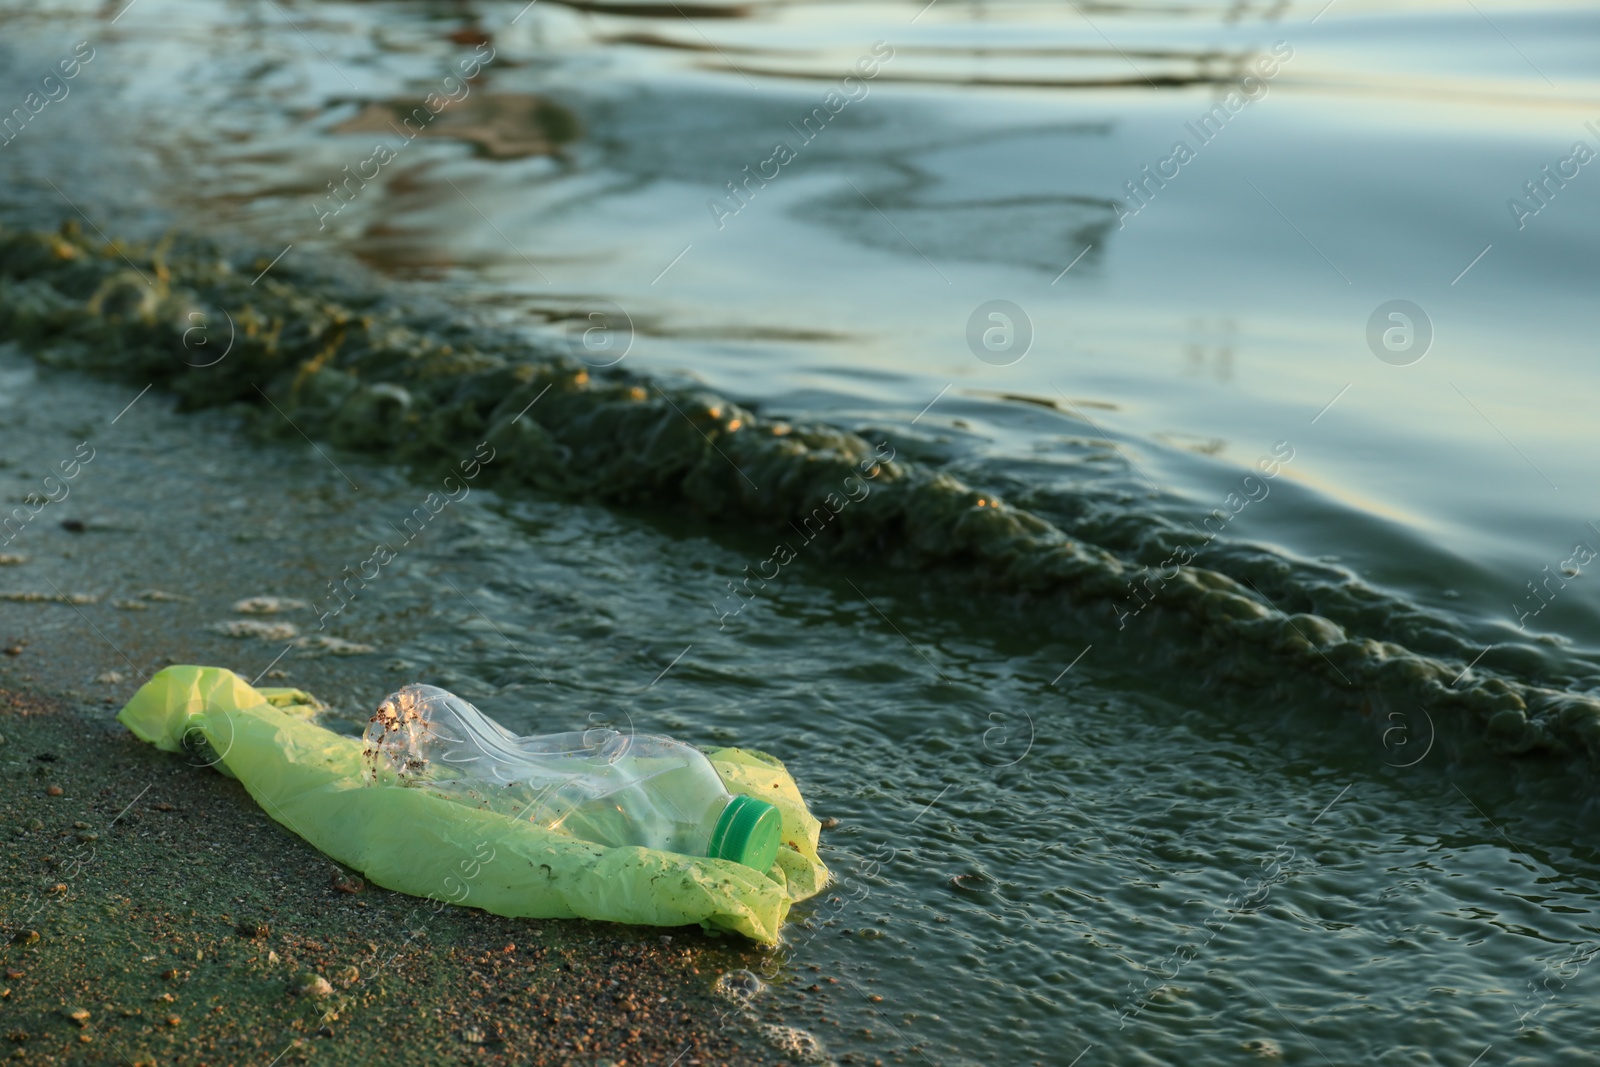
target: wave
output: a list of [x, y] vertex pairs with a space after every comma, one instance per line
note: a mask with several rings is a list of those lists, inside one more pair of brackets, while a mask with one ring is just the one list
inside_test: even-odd
[[1600, 765], [1600, 701], [1578, 687], [1593, 684], [1527, 643], [1493, 647], [1491, 655], [1461, 634], [1455, 621], [1364, 584], [1347, 572], [1219, 537], [1223, 527], [1184, 527], [1124, 502], [1016, 483], [1002, 488], [1031, 507], [1010, 504], [994, 485], [974, 486], [932, 460], [902, 457], [890, 435], [864, 435], [829, 425], [771, 418], [703, 389], [663, 383], [616, 367], [596, 369], [547, 345], [387, 291], [228, 252], [212, 241], [171, 236], [153, 244], [96, 242], [70, 223], [57, 232], [0, 230], [0, 339], [15, 342], [45, 363], [162, 384], [188, 409], [238, 404], [266, 431], [293, 437], [301, 432], [401, 462], [436, 466], [486, 445], [494, 451], [490, 476], [557, 495], [687, 510], [712, 523], [801, 537], [827, 558], [941, 572], [996, 603], [1009, 596], [1064, 626], [1138, 640], [1138, 667], [1167, 663], [1266, 699], [1355, 710], [1389, 742], [1396, 729], [1431, 748], [1436, 736], [1457, 750], [1563, 758], [1591, 771]]

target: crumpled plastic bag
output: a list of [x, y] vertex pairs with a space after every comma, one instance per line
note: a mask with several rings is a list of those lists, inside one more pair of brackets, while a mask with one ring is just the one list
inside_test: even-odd
[[730, 792], [756, 796], [778, 807], [785, 839], [773, 868], [764, 874], [730, 861], [692, 857], [647, 848], [601, 846], [412, 789], [365, 784], [361, 740], [336, 734], [313, 721], [322, 705], [299, 689], [253, 688], [228, 669], [173, 665], [152, 676], [117, 716], [139, 738], [165, 751], [202, 751], [218, 770], [237, 779], [268, 814], [322, 852], [384, 888], [513, 917], [589, 919], [661, 926], [693, 924], [734, 931], [773, 944], [792, 903], [819, 893], [831, 876], [816, 854], [820, 828], [781, 762], [762, 753], [729, 748], [707, 753]]

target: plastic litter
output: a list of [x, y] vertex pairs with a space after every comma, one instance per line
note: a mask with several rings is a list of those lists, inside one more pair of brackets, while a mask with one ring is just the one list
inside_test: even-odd
[[228, 669], [194, 666], [172, 666], [155, 675], [117, 716], [139, 738], [169, 752], [189, 751], [240, 783], [271, 817], [336, 861], [361, 872], [369, 882], [389, 889], [514, 917], [591, 919], [662, 926], [698, 923], [774, 943], [791, 904], [819, 893], [831, 876], [816, 854], [819, 826], [781, 762], [760, 752], [727, 748], [705, 756], [729, 793], [770, 803], [778, 812], [782, 833], [775, 860], [764, 873], [725, 858], [697, 857], [636, 845], [606, 846], [419, 788], [373, 788], [363, 740], [334, 733], [314, 721], [322, 705], [297, 689], [254, 689]]
[[609, 847], [636, 845], [689, 855], [727, 859], [764, 872], [775, 861], [783, 832], [778, 808], [756, 797], [730, 795], [707, 757], [694, 747], [667, 737], [602, 729], [523, 737], [515, 736], [458, 696], [438, 687], [411, 684], [388, 697], [373, 716], [364, 738], [369, 784], [419, 788], [454, 801], [490, 810]]

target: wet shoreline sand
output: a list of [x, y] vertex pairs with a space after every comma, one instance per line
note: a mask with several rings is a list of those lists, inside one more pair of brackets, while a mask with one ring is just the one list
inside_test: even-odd
[[[386, 1048], [410, 1062], [652, 1063], [769, 1064], [803, 1062], [772, 1044], [759, 1027], [784, 1023], [771, 992], [743, 1002], [718, 994], [719, 978], [749, 970], [826, 985], [782, 950], [688, 928], [644, 928], [572, 921], [518, 921], [412, 898], [361, 883], [266, 815], [237, 784], [193, 759], [162, 753], [138, 741], [113, 718], [147, 674], [176, 660], [227, 665], [265, 685], [298, 685], [334, 705], [322, 721], [350, 732], [387, 690], [442, 669], [415, 646], [415, 634], [439, 623], [421, 578], [407, 570], [388, 576], [330, 628], [341, 643], [274, 641], [239, 624], [298, 629], [317, 639], [315, 614], [295, 607], [330, 564], [369, 546], [360, 516], [404, 511], [421, 491], [404, 476], [339, 459], [363, 487], [358, 498], [316, 452], [251, 445], [227, 415], [174, 415], [167, 399], [1, 357], [5, 415], [13, 429], [0, 456], [0, 496], [18, 501], [86, 437], [97, 452], [6, 548], [0, 568], [0, 868], [0, 972], [1, 1054], [25, 1063], [211, 1063], [370, 1062]], [[412, 569], [462, 538], [492, 536], [497, 520], [478, 492], [429, 524], [401, 563]], [[288, 992], [310, 974], [330, 983], [327, 996]], [[581, 717], [567, 691], [546, 713]]]
[[4, 981], [6, 1053], [23, 1062], [238, 1063], [370, 1063], [379, 1049], [404, 1049], [406, 1062], [775, 1064], [789, 1061], [757, 1032], [756, 1018], [714, 991], [716, 975], [751, 965], [755, 947], [688, 928], [658, 929], [566, 921], [510, 920], [467, 908], [443, 907], [366, 885], [259, 812], [236, 781], [139, 743], [111, 719], [112, 707], [0, 689], [0, 764], [4, 767], [0, 809], [6, 847]]

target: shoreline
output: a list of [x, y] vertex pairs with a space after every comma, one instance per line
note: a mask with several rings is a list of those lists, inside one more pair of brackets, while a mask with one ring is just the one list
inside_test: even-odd
[[[1179, 565], [1150, 589], [1151, 564], [1194, 555], [1194, 531], [1138, 509], [1081, 518], [1047, 507], [1036, 513], [907, 454], [882, 457], [867, 436], [822, 422], [798, 423], [758, 414], [705, 389], [671, 386], [619, 369], [595, 368], [437, 304], [420, 314], [382, 284], [367, 293], [284, 266], [257, 288], [272, 261], [232, 261], [203, 239], [175, 237], [152, 246], [98, 245], [71, 222], [56, 231], [0, 231], [0, 336], [40, 363], [175, 392], [179, 411], [228, 410], [265, 436], [305, 435], [427, 475], [483, 446], [493, 449], [492, 486], [620, 507], [647, 506], [760, 537], [826, 516], [818, 554], [849, 566], [942, 572], [993, 593], [1047, 604], [1062, 632], [1111, 634], [1126, 626], [1128, 593], [1142, 606], [1160, 602], [1144, 635], [1170, 669], [1201, 671], [1208, 682], [1254, 696], [1268, 676], [1281, 694], [1350, 719], [1421, 714], [1455, 748], [1581, 766], [1591, 779], [1600, 768], [1600, 699], [1590, 694], [1595, 664], [1533, 643], [1478, 645], [1458, 623], [1346, 573], [1265, 551], [1231, 560], [1213, 550], [1206, 567]], [[193, 329], [179, 330], [190, 307], [236, 309], [226, 357], [201, 364], [174, 358]], [[853, 478], [873, 491], [847, 510], [834, 490]], [[162, 280], [150, 293], [122, 265], [138, 260]], [[1237, 514], [1249, 501], [1232, 492], [1213, 516]], [[893, 451], [896, 435], [872, 430]], [[1142, 577], [1148, 602], [1130, 583]]]

